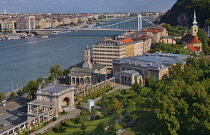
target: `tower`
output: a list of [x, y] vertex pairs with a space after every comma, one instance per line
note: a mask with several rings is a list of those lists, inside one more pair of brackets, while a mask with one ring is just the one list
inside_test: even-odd
[[84, 60], [83, 67], [92, 68], [91, 58], [90, 51], [89, 47], [87, 45], [84, 52]]
[[142, 30], [142, 15], [140, 13], [138, 16], [138, 31]]
[[197, 24], [198, 24], [196, 20], [196, 14], [194, 9], [194, 17], [193, 26], [191, 28], [191, 32], [192, 36], [196, 36], [197, 37], [198, 28]]
[[[30, 30], [35, 29], [35, 16], [29, 16], [28, 27], [29, 25], [29, 33], [30, 31]], [[33, 26], [31, 26], [31, 18], [33, 21]]]

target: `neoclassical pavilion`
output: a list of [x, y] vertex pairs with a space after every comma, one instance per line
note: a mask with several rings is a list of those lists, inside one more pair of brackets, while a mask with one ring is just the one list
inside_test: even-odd
[[142, 75], [138, 74], [140, 73], [134, 70], [126, 70], [128, 71], [123, 71], [119, 73], [120, 79], [120, 84], [129, 85], [129, 86], [136, 82], [140, 84], [141, 85], [143, 85], [143, 80]]
[[83, 67], [76, 67], [71, 69], [69, 76], [69, 84], [74, 85], [90, 85], [94, 84], [98, 82], [100, 82], [106, 79], [107, 70], [105, 66], [106, 65], [96, 64], [92, 64], [91, 61], [90, 50], [88, 46], [85, 48], [84, 55], [84, 62], [82, 66]]
[[73, 86], [65, 85], [59, 85], [55, 84], [42, 89], [41, 88], [40, 86], [36, 94], [37, 95], [37, 99], [32, 101], [28, 103], [28, 110], [27, 115], [29, 119], [43, 114], [47, 112], [49, 112], [48, 116], [49, 115], [58, 117], [58, 112], [59, 112], [63, 111], [63, 107], [74, 106], [74, 88]]

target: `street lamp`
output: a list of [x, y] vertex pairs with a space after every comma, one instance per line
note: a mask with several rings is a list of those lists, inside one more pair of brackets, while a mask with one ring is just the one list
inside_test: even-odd
[[12, 84], [12, 92], [13, 90], [13, 80], [11, 80]]

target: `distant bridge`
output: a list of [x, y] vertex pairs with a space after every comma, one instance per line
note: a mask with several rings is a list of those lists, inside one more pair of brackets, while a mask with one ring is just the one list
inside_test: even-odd
[[114, 24], [115, 20], [109, 21], [105, 23], [102, 22], [98, 24], [90, 26], [79, 26], [67, 29], [36, 29], [32, 29], [31, 27], [28, 29], [16, 29], [16, 31], [68, 31], [75, 30], [73, 31], [84, 30], [101, 30], [118, 31], [126, 31], [130, 30], [135, 31], [139, 31], [143, 28], [142, 23], [146, 21], [148, 23], [153, 26], [156, 26], [152, 21], [147, 18], [149, 17], [144, 17], [141, 15], [136, 16], [138, 17], [129, 18], [125, 18], [125, 20], [119, 21], [119, 19], [118, 18]]

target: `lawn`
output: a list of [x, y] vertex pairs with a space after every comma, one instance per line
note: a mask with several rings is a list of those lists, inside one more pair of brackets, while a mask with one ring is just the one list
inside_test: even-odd
[[136, 135], [132, 130], [131, 128], [127, 128], [120, 134], [123, 135]]
[[[65, 124], [64, 124], [67, 129], [65, 133], [64, 134], [74, 135], [78, 135], [82, 134], [82, 130], [80, 128], [81, 125], [79, 124], [80, 125], [76, 125], [70, 120], [65, 121]], [[113, 116], [109, 115], [111, 116], [104, 117], [104, 118], [92, 121], [87, 121], [85, 124], [87, 127], [85, 131], [87, 132], [85, 133], [89, 133], [94, 130], [97, 126], [99, 124], [110, 119]], [[56, 130], [53, 130], [49, 131], [43, 134], [44, 135], [60, 135], [58, 134], [62, 135], [62, 133], [56, 133]], [[57, 126], [56, 128], [58, 128]]]

